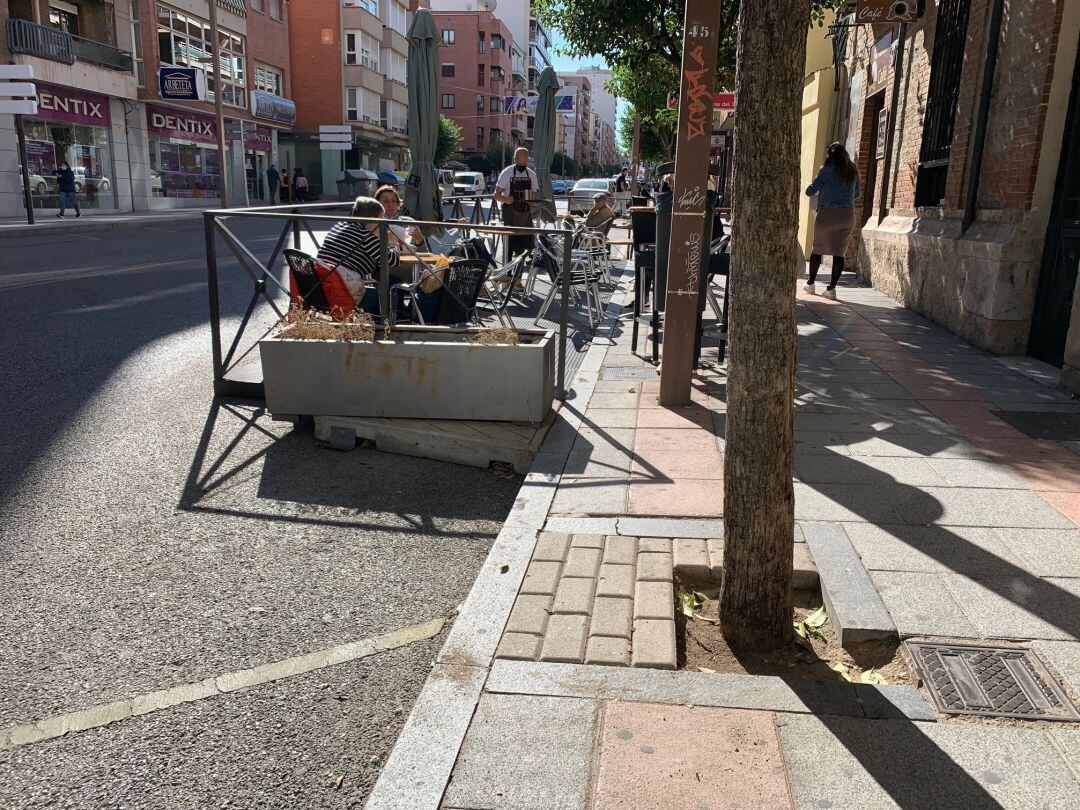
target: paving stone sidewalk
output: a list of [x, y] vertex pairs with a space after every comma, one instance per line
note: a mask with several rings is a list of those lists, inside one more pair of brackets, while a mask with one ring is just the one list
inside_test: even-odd
[[[422, 697], [369, 803], [369, 807], [522, 808], [679, 807], [1074, 807], [1080, 786], [1080, 724], [1042, 722], [1000, 727], [940, 717], [917, 688], [676, 672], [672, 585], [676, 572], [717, 580], [722, 557], [723, 375], [718, 369], [698, 376], [688, 408], [659, 408], [655, 371], [629, 350], [629, 331], [610, 320], [606, 345], [595, 345], [577, 377], [566, 430], [556, 430], [523, 489], [532, 529], [509, 520], [516, 563], [501, 577], [486, 566], [429, 684], [430, 704]], [[1080, 423], [1080, 403], [1052, 387], [1052, 371], [1028, 360], [992, 358], [868, 288], [842, 288], [840, 302], [800, 296], [796, 428], [796, 567], [809, 583], [837, 576], [823, 548], [836, 549], [862, 579], [891, 635], [977, 640], [1007, 639], [1032, 645], [1075, 699], [1080, 696], [1080, 460], [1076, 440], [1025, 432], [1044, 413], [1066, 424]]]

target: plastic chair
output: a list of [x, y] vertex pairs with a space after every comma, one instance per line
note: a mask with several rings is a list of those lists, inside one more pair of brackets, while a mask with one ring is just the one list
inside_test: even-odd
[[283, 254], [289, 269], [290, 300], [293, 305], [306, 309], [310, 308], [329, 314], [335, 321], [342, 321], [352, 315], [356, 308], [356, 302], [334, 265], [330, 263], [294, 249], [284, 249]]

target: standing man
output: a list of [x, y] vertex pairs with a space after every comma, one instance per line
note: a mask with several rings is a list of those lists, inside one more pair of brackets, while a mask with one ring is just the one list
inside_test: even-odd
[[271, 204], [277, 204], [278, 189], [280, 184], [281, 177], [279, 172], [275, 166], [271, 165], [266, 172], [267, 180], [269, 191], [269, 196]]
[[[502, 221], [504, 226], [523, 227], [533, 227], [534, 223], [533, 217], [534, 207], [539, 201], [539, 184], [537, 174], [528, 167], [529, 150], [520, 146], [514, 153], [514, 163], [504, 169], [497, 179], [494, 195], [495, 200], [502, 204]], [[507, 237], [505, 259], [510, 262], [517, 253], [533, 251], [534, 239], [531, 235], [515, 235]]]

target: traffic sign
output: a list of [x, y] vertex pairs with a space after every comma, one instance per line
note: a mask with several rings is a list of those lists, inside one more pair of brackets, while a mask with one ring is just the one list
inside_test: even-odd
[[326, 142], [320, 141], [319, 146], [320, 150], [332, 150], [347, 151], [352, 148], [352, 142]]
[[5, 81], [28, 80], [33, 79], [33, 67], [30, 65], [0, 65], [0, 81]]
[[320, 125], [319, 128], [320, 137], [325, 134], [347, 134], [351, 135], [352, 129], [351, 125]]

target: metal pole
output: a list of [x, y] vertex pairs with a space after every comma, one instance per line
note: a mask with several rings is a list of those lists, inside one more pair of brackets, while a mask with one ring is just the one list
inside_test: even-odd
[[562, 283], [560, 309], [559, 346], [559, 355], [557, 389], [557, 398], [561, 401], [565, 401], [567, 392], [565, 375], [566, 361], [566, 346], [568, 330], [569, 301], [571, 286], [570, 280], [572, 240], [572, 232], [564, 229], [561, 274]]
[[378, 222], [380, 246], [380, 278], [379, 282], [380, 312], [384, 324], [392, 323], [390, 307], [389, 252], [389, 226], [384, 222]]
[[221, 343], [217, 256], [216, 251], [215, 221], [213, 213], [207, 212], [204, 215], [204, 232], [208, 279], [208, 286], [215, 394], [224, 376]]
[[212, 40], [211, 46], [212, 70], [215, 85], [214, 100], [217, 134], [217, 143], [219, 154], [219, 167], [221, 186], [221, 206], [227, 208], [229, 204], [229, 191], [223, 106], [222, 96], [223, 88], [221, 75], [219, 31], [217, 21], [216, 0], [209, 0], [208, 4], [209, 12], [209, 22]]
[[634, 194], [640, 194], [641, 190], [638, 185], [638, 176], [640, 160], [640, 137], [641, 123], [640, 114], [635, 111], [634, 129], [632, 149], [632, 186]]
[[986, 132], [993, 92], [994, 75], [996, 71], [997, 59], [1003, 12], [1004, 0], [995, 0], [991, 15], [986, 56], [984, 65], [982, 86], [971, 153], [971, 168], [969, 172], [967, 194], [961, 230], [964, 234], [975, 221]]
[[35, 217], [33, 207], [33, 202], [30, 187], [25, 135], [22, 114], [14, 115], [20, 161], [22, 165], [22, 174], [24, 201], [27, 213], [27, 223], [31, 225], [35, 224]]

